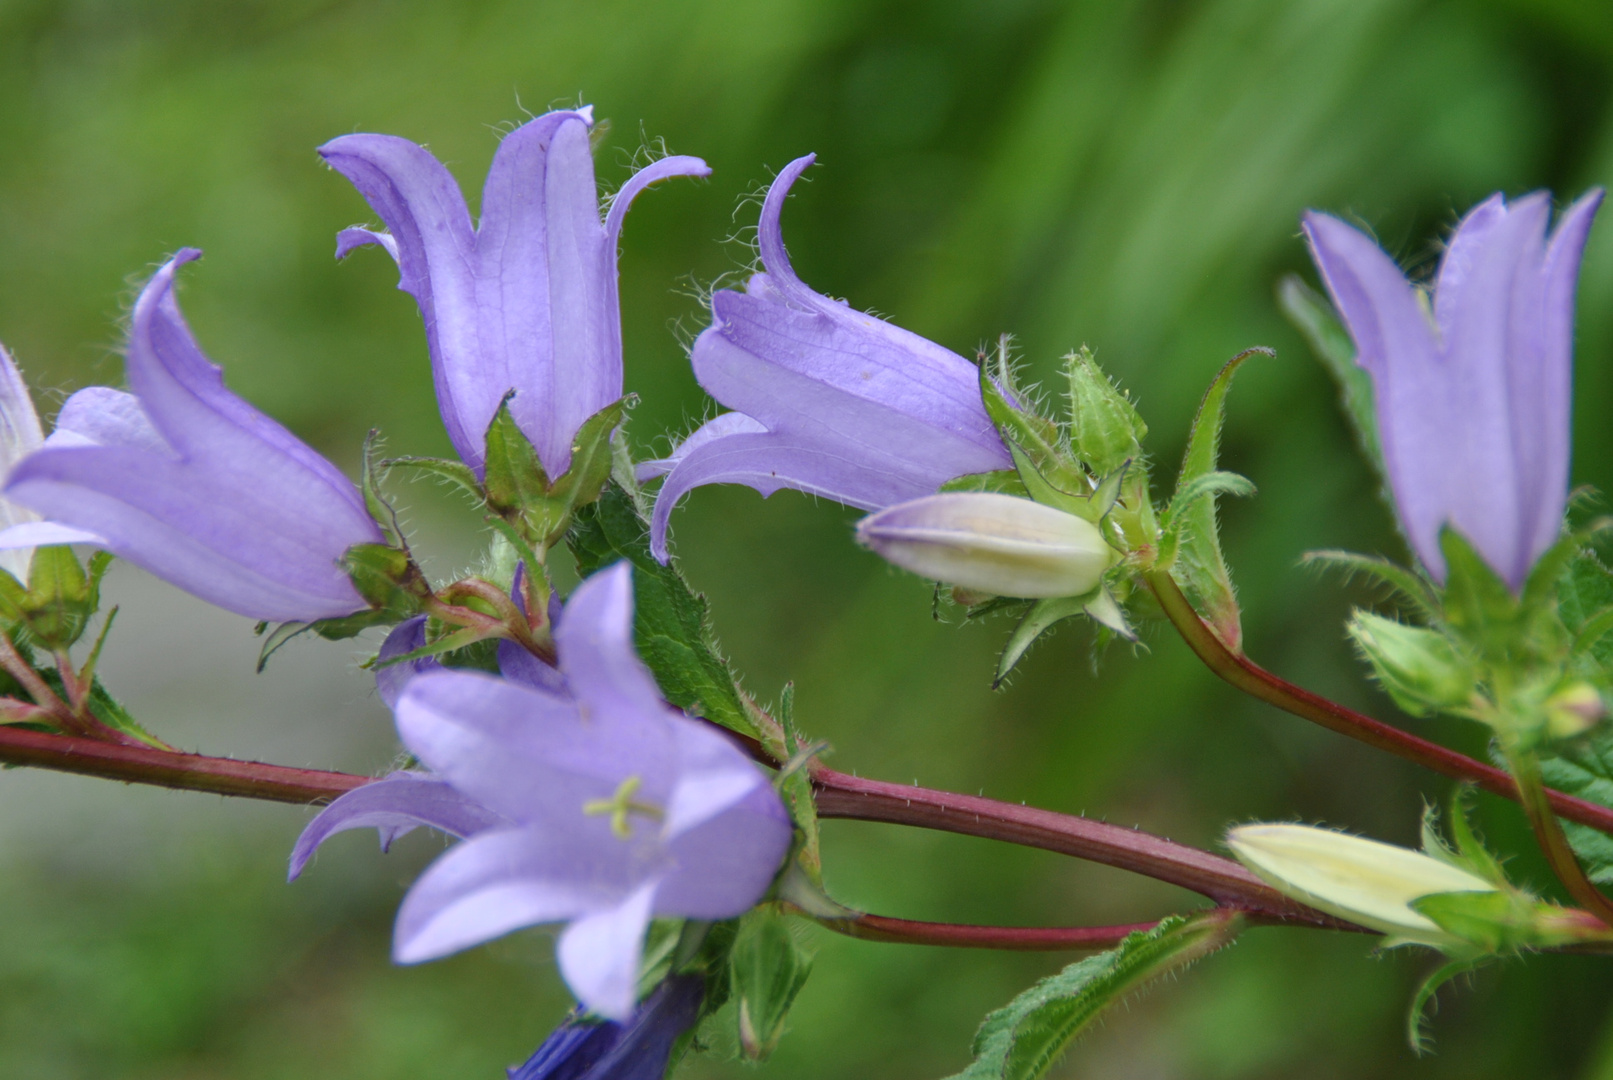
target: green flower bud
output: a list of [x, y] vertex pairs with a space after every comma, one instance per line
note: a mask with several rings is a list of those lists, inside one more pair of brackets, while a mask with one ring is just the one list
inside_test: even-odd
[[1084, 346], [1066, 357], [1066, 372], [1069, 382], [1071, 416], [1070, 433], [1077, 454], [1098, 477], [1111, 473], [1128, 459], [1137, 456], [1147, 432], [1146, 425], [1127, 396], [1116, 387], [1097, 365], [1089, 349]]
[[1095, 588], [1116, 555], [1095, 526], [1086, 520], [1030, 500], [1000, 494], [976, 492], [934, 495], [891, 506], [862, 520], [857, 527], [857, 540], [896, 565], [926, 577], [979, 593], [1034, 599], [1084, 595]]
[[1453, 934], [1411, 906], [1414, 901], [1439, 893], [1499, 893], [1493, 883], [1424, 853], [1321, 828], [1291, 824], [1255, 824], [1230, 829], [1226, 843], [1245, 866], [1287, 896], [1344, 919], [1397, 938], [1439, 947], [1463, 947], [1469, 940]]
[[1412, 716], [1463, 709], [1471, 699], [1475, 683], [1475, 672], [1443, 635], [1433, 630], [1408, 625], [1358, 609], [1347, 626], [1348, 633], [1384, 688], [1402, 709]]

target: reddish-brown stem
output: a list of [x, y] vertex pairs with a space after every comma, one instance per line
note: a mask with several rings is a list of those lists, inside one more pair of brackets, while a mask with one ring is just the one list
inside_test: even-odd
[[[1271, 673], [1241, 653], [1232, 652], [1194, 610], [1185, 595], [1166, 571], [1154, 570], [1144, 575], [1167, 617], [1200, 660], [1224, 681], [1260, 700], [1349, 737], [1414, 762], [1440, 774], [1466, 782], [1513, 801], [1521, 800], [1517, 785], [1506, 772], [1321, 697]], [[1613, 835], [1613, 810], [1547, 787], [1543, 791], [1553, 811], [1562, 817]]]
[[1538, 760], [1532, 751], [1509, 748], [1506, 757], [1522, 793], [1521, 802], [1541, 850], [1558, 879], [1573, 898], [1605, 924], [1613, 927], [1613, 903], [1587, 876], [1568, 840], [1559, 821], [1547, 805]]
[[884, 942], [1017, 951], [1050, 951], [1103, 950], [1117, 946], [1128, 934], [1152, 930], [1159, 921], [1108, 926], [1084, 927], [1003, 927], [918, 921], [868, 914], [842, 918], [815, 918], [818, 923], [835, 932], [859, 939]]
[[1127, 870], [1194, 891], [1224, 905], [1319, 925], [1339, 926], [1338, 921], [1287, 899], [1236, 862], [1144, 832], [1081, 817], [989, 799], [861, 778], [817, 765], [811, 772], [819, 816], [903, 824], [992, 839], [1061, 853]]
[[[1132, 871], [1196, 891], [1218, 903], [1287, 920], [1322, 926], [1343, 926], [1336, 920], [1286, 899], [1233, 861], [1137, 830], [1020, 805], [855, 777], [819, 766], [812, 771], [816, 800], [822, 816], [904, 824], [999, 840], [1071, 855]], [[302, 804], [329, 800], [371, 781], [371, 777], [234, 760], [0, 726], [0, 761], [179, 789]]]

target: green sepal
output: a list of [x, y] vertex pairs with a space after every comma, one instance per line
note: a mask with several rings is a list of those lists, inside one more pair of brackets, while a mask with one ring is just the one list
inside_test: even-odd
[[794, 698], [794, 683], [787, 683], [781, 692], [777, 710], [777, 722], [783, 734], [785, 755], [775, 782], [789, 812], [796, 831], [792, 862], [814, 882], [821, 886], [822, 878], [819, 823], [810, 774], [811, 760], [826, 748], [821, 744], [806, 744], [794, 722], [793, 712]]
[[[289, 621], [278, 624], [264, 639], [256, 664], [256, 673], [261, 674], [265, 669], [270, 658], [293, 639], [307, 632], [314, 630], [314, 624], [305, 622]], [[268, 623], [259, 623], [256, 629], [260, 636], [268, 629]]]
[[1319, 550], [1305, 553], [1300, 561], [1304, 564], [1339, 570], [1347, 576], [1360, 575], [1368, 577], [1388, 587], [1409, 604], [1424, 620], [1433, 621], [1441, 617], [1440, 601], [1425, 578], [1413, 571], [1383, 558], [1339, 550]]
[[380, 477], [385, 471], [385, 466], [377, 459], [379, 436], [379, 429], [371, 428], [363, 443], [360, 488], [367, 512], [380, 528], [387, 543], [401, 548], [406, 543], [403, 531], [395, 510], [381, 493], [379, 486]]
[[441, 636], [414, 650], [376, 662], [372, 666], [377, 670], [412, 661], [436, 657], [467, 648], [486, 639], [486, 633], [477, 627], [462, 627]]
[[485, 502], [485, 496], [480, 482], [471, 468], [460, 461], [430, 457], [407, 456], [383, 460], [381, 464], [388, 469], [403, 468], [416, 470], [457, 488], [472, 498], [479, 506]]
[[[1232, 652], [1241, 652], [1241, 625], [1238, 605], [1220, 544], [1214, 490], [1192, 499], [1173, 517], [1174, 561], [1166, 564], [1202, 616]], [[1254, 348], [1237, 354], [1225, 364], [1207, 389], [1191, 426], [1188, 442], [1172, 500], [1195, 491], [1200, 479], [1216, 471], [1227, 391], [1235, 374], [1245, 359], [1256, 354], [1272, 356], [1271, 349]]]
[[1089, 600], [1101, 587], [1081, 596], [1043, 599], [1033, 602], [1011, 634], [1001, 653], [993, 683], [993, 689], [1000, 688], [1011, 672], [1033, 643], [1060, 621], [1083, 613]]
[[1441, 965], [1420, 983], [1409, 1008], [1407, 1018], [1407, 1036], [1410, 1047], [1416, 1055], [1421, 1056], [1430, 1052], [1430, 1041], [1425, 1029], [1427, 1007], [1439, 989], [1455, 978], [1479, 969], [1491, 960], [1486, 957], [1453, 960]]
[[941, 493], [964, 492], [981, 492], [1006, 494], [1026, 498], [1031, 497], [1017, 470], [998, 470], [983, 473], [967, 474], [944, 482], [937, 490]]
[[515, 422], [509, 408], [512, 391], [504, 397], [485, 433], [484, 491], [487, 504], [496, 511], [506, 515], [518, 512], [546, 498], [549, 490], [549, 480], [533, 445]]
[[1115, 949], [1081, 960], [1030, 988], [1006, 1006], [988, 1015], [974, 1038], [974, 1063], [949, 1080], [1037, 1080], [1047, 1074], [1071, 1043], [1109, 1007], [1160, 976], [1181, 969], [1229, 944], [1242, 927], [1242, 917], [1229, 909], [1220, 909], [1198, 915], [1168, 917], [1150, 931], [1131, 934]]
[[1130, 400], [1097, 365], [1090, 350], [1085, 345], [1065, 357], [1065, 371], [1069, 386], [1070, 432], [1075, 453], [1094, 475], [1103, 476], [1116, 470], [1126, 461], [1139, 455], [1148, 429]]
[[1083, 470], [1074, 460], [1056, 423], [1014, 403], [983, 365], [979, 377], [982, 400], [988, 415], [1013, 456], [1018, 470], [1033, 498], [1042, 501], [1037, 481], [1067, 498], [1087, 493], [1088, 481]]
[[1310, 346], [1339, 388], [1341, 403], [1362, 451], [1373, 465], [1381, 482], [1388, 485], [1378, 432], [1371, 377], [1357, 362], [1354, 344], [1328, 299], [1310, 288], [1296, 275], [1289, 274], [1278, 285], [1279, 306]]
[[35, 549], [30, 567], [28, 590], [21, 606], [24, 624], [33, 640], [52, 650], [66, 649], [82, 636], [99, 600], [99, 573], [93, 583], [69, 545], [49, 545]]
[[1447, 569], [1442, 605], [1445, 622], [1478, 653], [1488, 661], [1510, 666], [1521, 657], [1517, 648], [1524, 643], [1525, 608], [1489, 564], [1458, 531], [1446, 525], [1441, 531], [1439, 538]]
[[741, 1048], [747, 1059], [761, 1061], [770, 1056], [783, 1034], [790, 1007], [811, 973], [812, 955], [799, 946], [785, 918], [770, 907], [756, 908], [741, 918], [729, 961], [731, 976], [731, 993], [737, 1004], [737, 1023]]
[[1464, 713], [1478, 688], [1479, 674], [1472, 662], [1460, 653], [1444, 633], [1431, 629], [1412, 626], [1357, 608], [1347, 625], [1347, 632], [1362, 657], [1367, 661], [1380, 685], [1407, 715], [1421, 717], [1436, 713]]
[[19, 624], [23, 620], [27, 594], [27, 588], [15, 578], [8, 570], [0, 569], [0, 621], [9, 626]]
[[634, 566], [635, 638], [639, 655], [649, 667], [668, 702], [754, 739], [761, 733], [742, 704], [734, 677], [721, 655], [709, 623], [706, 600], [690, 588], [673, 561], [663, 566], [650, 554], [648, 526], [629, 491], [612, 482], [599, 499], [579, 512], [568, 538], [580, 572], [585, 577], [622, 558]]
[[1426, 806], [1420, 828], [1424, 853], [1493, 883], [1499, 890], [1512, 888], [1499, 861], [1486, 847], [1473, 828], [1470, 819], [1469, 798], [1472, 792], [1471, 785], [1460, 785], [1452, 793], [1446, 818], [1453, 843], [1448, 843], [1439, 830], [1439, 810], [1433, 805]]
[[564, 475], [550, 482], [533, 447], [510, 415], [507, 396], [488, 429], [484, 491], [488, 507], [519, 528], [541, 552], [564, 536], [577, 510], [597, 499], [613, 468], [612, 436], [635, 399], [629, 395], [587, 418], [573, 438], [571, 466]]

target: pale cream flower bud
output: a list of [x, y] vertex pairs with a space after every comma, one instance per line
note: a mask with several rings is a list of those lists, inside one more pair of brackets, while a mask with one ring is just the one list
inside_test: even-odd
[[1498, 892], [1492, 882], [1421, 852], [1326, 829], [1294, 824], [1253, 824], [1230, 829], [1226, 844], [1247, 867], [1285, 895], [1336, 916], [1401, 939], [1437, 946], [1463, 945], [1463, 941], [1409, 906], [1416, 899], [1443, 892]]
[[1116, 555], [1091, 522], [1027, 499], [994, 493], [943, 493], [894, 505], [863, 519], [857, 526], [857, 540], [896, 565], [925, 577], [986, 594], [1037, 599], [1083, 595], [1094, 589]]

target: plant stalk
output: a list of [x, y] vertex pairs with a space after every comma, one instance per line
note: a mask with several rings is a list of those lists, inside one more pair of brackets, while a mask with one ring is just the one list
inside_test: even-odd
[[[1227, 683], [1248, 694], [1288, 712], [1444, 775], [1476, 786], [1517, 803], [1522, 801], [1518, 786], [1509, 773], [1345, 707], [1295, 685], [1261, 667], [1240, 652], [1232, 652], [1194, 610], [1169, 572], [1155, 569], [1143, 575], [1169, 620], [1201, 661]], [[1613, 836], [1613, 810], [1544, 786], [1541, 794], [1554, 814]]]
[[1534, 752], [1506, 746], [1502, 739], [1511, 774], [1516, 778], [1521, 794], [1520, 802], [1529, 820], [1539, 846], [1556, 876], [1575, 901], [1606, 924], [1613, 928], [1613, 902], [1586, 875], [1547, 799], [1538, 759]]

